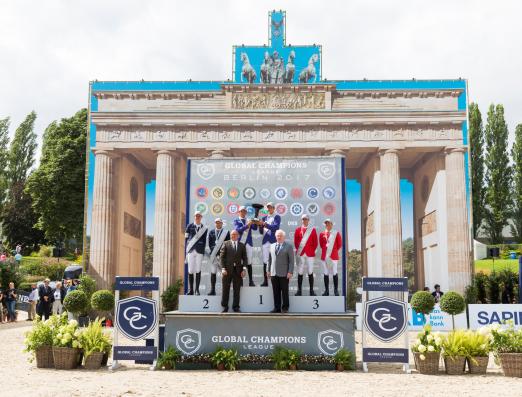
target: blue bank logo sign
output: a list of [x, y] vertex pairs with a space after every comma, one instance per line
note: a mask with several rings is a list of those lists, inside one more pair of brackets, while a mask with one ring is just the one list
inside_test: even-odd
[[403, 302], [387, 297], [381, 297], [365, 302], [364, 309], [364, 325], [369, 332], [378, 339], [384, 342], [388, 342], [393, 340], [400, 336], [407, 328], [407, 304]]
[[126, 299], [119, 300], [116, 309], [116, 325], [123, 334], [130, 339], [135, 340], [143, 339], [151, 333], [156, 327], [158, 323], [158, 309], [156, 301], [151, 299], [137, 296]]

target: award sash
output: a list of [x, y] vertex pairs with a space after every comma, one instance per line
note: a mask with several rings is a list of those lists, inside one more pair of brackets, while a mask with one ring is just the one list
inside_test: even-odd
[[207, 230], [207, 228], [204, 224], [199, 230], [188, 243], [186, 249], [186, 254], [188, 254], [192, 249], [195, 244], [203, 235]]
[[303, 236], [299, 246], [297, 252], [298, 255], [301, 256], [303, 255], [302, 251], [303, 251], [312, 232], [314, 228], [310, 225], [309, 225], [304, 235]]
[[219, 238], [216, 242], [215, 246], [212, 252], [211, 251], [210, 259], [209, 263], [212, 264], [214, 261], [225, 239], [228, 232], [228, 231], [224, 229], [223, 228]]

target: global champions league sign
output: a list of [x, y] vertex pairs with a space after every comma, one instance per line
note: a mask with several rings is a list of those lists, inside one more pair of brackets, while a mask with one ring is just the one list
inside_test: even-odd
[[401, 335], [407, 327], [407, 303], [386, 297], [382, 297], [365, 302], [364, 318], [365, 326], [370, 333], [381, 341], [386, 342], [392, 341]]
[[[273, 350], [276, 345], [306, 345], [311, 342], [308, 336], [278, 336], [256, 335], [211, 335], [210, 340], [213, 344], [220, 345], [233, 345], [245, 351], [268, 351]], [[202, 346], [202, 335], [201, 331], [190, 328], [186, 328], [176, 332], [175, 344], [177, 349], [186, 355], [190, 355], [198, 353]], [[318, 332], [315, 341], [317, 345], [317, 349], [324, 355], [333, 356], [339, 349], [344, 348], [344, 336], [342, 332], [335, 330], [329, 329]]]
[[116, 312], [117, 324], [120, 331], [131, 340], [139, 340], [144, 338], [150, 334], [155, 328], [158, 322], [157, 311], [157, 304], [155, 300], [145, 298], [137, 296], [117, 301]]

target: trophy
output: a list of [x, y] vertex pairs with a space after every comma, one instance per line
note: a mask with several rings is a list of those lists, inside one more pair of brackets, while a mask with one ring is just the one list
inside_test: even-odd
[[255, 215], [253, 219], [254, 224], [255, 223], [259, 223], [260, 221], [260, 219], [258, 218], [260, 210], [264, 208], [264, 205], [258, 203], [250, 205], [255, 209]]

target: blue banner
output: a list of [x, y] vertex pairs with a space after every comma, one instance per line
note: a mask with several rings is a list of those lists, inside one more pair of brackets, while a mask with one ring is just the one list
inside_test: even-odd
[[363, 277], [363, 286], [362, 284], [363, 291], [379, 291], [383, 292], [390, 291], [408, 291], [408, 278], [394, 278], [372, 277]]
[[154, 291], [159, 290], [159, 277], [123, 277], [117, 276], [116, 279], [114, 288], [117, 290], [135, 290]]
[[113, 346], [113, 360], [148, 360], [152, 361], [156, 359], [158, 354], [158, 349], [154, 346]]
[[397, 363], [409, 363], [409, 353], [408, 349], [394, 348], [363, 348], [363, 362], [374, 362]]

